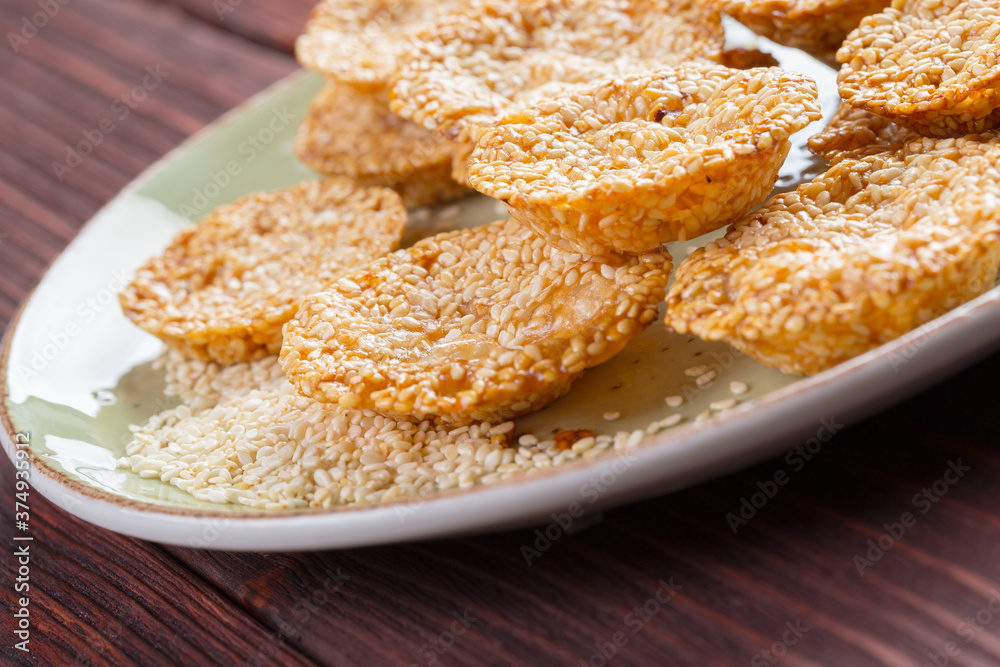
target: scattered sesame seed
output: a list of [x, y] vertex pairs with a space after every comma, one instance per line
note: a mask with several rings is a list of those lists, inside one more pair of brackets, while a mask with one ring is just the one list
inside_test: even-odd
[[683, 416], [680, 414], [673, 414], [663, 419], [659, 422], [661, 426], [666, 427], [670, 427], [679, 424], [683, 420]]
[[505, 422], [493, 427], [490, 431], [490, 435], [500, 435], [507, 434], [513, 431], [515, 427], [514, 422], [510, 421]]
[[673, 395], [665, 397], [665, 403], [670, 407], [675, 408], [681, 406], [684, 402], [683, 396], [679, 395]]
[[675, 413], [663, 419], [651, 423], [647, 428], [647, 434], [654, 434], [678, 424], [683, 420], [683, 415]]
[[708, 372], [709, 368], [704, 365], [699, 365], [697, 366], [690, 367], [685, 370], [685, 374], [689, 377], [698, 377]]
[[[790, 192], [777, 195], [757, 211], [732, 225], [727, 234], [680, 264], [667, 297], [667, 324], [676, 332], [724, 342], [766, 364], [793, 375], [814, 374], [881, 345], [992, 288], [1000, 258], [1000, 205], [990, 193], [1000, 188], [1000, 141], [994, 135], [972, 135], [955, 139], [924, 138], [876, 151], [869, 149], [840, 155], [826, 173]], [[794, 276], [794, 290], [775, 283], [775, 275]]]
[[745, 394], [750, 390], [747, 384], [741, 381], [731, 381], [729, 387], [731, 393], [738, 396]]
[[477, 423], [456, 427], [428, 421], [393, 420], [368, 410], [345, 409], [301, 396], [283, 376], [276, 357], [224, 367], [173, 352], [157, 363], [167, 368], [167, 392], [192, 401], [164, 411], [132, 430], [132, 438], [118, 464], [144, 478], [158, 478], [201, 499], [216, 503], [232, 503], [260, 509], [317, 508], [421, 498], [442, 490], [498, 483], [546, 468], [637, 446], [645, 434], [642, 430], [599, 436], [590, 431], [565, 431], [557, 434], [565, 446], [528, 434], [520, 435], [516, 449], [506, 437], [513, 432], [513, 423]]
[[617, 411], [611, 411], [603, 413], [603, 419], [606, 421], [613, 421], [617, 420], [621, 418], [621, 413]]

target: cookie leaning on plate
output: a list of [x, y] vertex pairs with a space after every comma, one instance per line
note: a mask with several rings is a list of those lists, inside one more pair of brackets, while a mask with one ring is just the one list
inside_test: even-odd
[[991, 130], [1000, 124], [1000, 2], [992, 0], [894, 0], [891, 7], [866, 19], [850, 34], [836, 57], [843, 65], [838, 75], [839, 92], [844, 101], [854, 107], [864, 109], [928, 136], [957, 136]]
[[599, 261], [553, 247], [518, 221], [506, 220], [467, 230], [440, 234], [377, 260], [361, 271], [342, 278], [325, 291], [309, 296], [285, 327], [281, 361], [288, 378], [305, 396], [348, 409], [371, 409], [391, 418], [433, 418], [446, 424], [502, 420], [530, 412], [562, 395], [583, 371], [612, 357], [655, 319], [672, 266], [669, 254], [662, 250], [628, 258], [612, 257]]
[[591, 255], [647, 252], [667, 242], [692, 239], [738, 219], [769, 194], [790, 148], [790, 135], [821, 116], [815, 83], [804, 76], [774, 68], [736, 70], [703, 60], [680, 66], [627, 76], [609, 77], [571, 93], [519, 109], [483, 131], [467, 164], [472, 187], [505, 203], [511, 215], [562, 248]]
[[843, 154], [827, 173], [789, 193], [776, 196], [761, 209], [732, 226], [726, 236], [701, 248], [679, 266], [667, 298], [667, 325], [678, 332], [726, 342], [762, 362], [791, 374], [815, 374], [892, 340], [994, 287], [1000, 258], [1000, 141], [991, 135], [939, 140], [926, 138], [895, 147], [871, 147]]

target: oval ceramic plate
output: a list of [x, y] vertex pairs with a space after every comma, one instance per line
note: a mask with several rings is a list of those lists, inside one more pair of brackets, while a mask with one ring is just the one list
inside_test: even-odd
[[[779, 453], [793, 437], [823, 439], [852, 419], [868, 415], [962, 367], [1000, 344], [1000, 293], [997, 289], [892, 343], [810, 379], [791, 378], [724, 347], [669, 333], [657, 322], [612, 360], [588, 372], [565, 397], [543, 410], [517, 421], [517, 431], [547, 435], [564, 429], [590, 429], [599, 434], [640, 429], [676, 413], [683, 421], [625, 451], [613, 451], [512, 481], [382, 506], [360, 505], [330, 510], [262, 511], [203, 502], [157, 479], [144, 479], [115, 465], [129, 439], [128, 428], [169, 406], [162, 375], [152, 364], [164, 351], [160, 342], [131, 325], [118, 309], [117, 292], [145, 259], [161, 250], [180, 228], [214, 208], [253, 191], [286, 186], [315, 176], [296, 163], [290, 145], [299, 117], [322, 82], [315, 76], [297, 75], [260, 95], [169, 155], [111, 202], [88, 225], [51, 268], [8, 331], [2, 354], [4, 449], [14, 459], [18, 440], [30, 465], [30, 483], [55, 504], [86, 521], [139, 538], [180, 545], [243, 550], [290, 550], [347, 547], [487, 531], [542, 522], [575, 506], [589, 513], [683, 487]], [[448, 228], [485, 223], [501, 216], [492, 200], [476, 196], [415, 218], [405, 242]], [[818, 79], [828, 115], [837, 102], [832, 71], [794, 51], [772, 47], [785, 66]], [[815, 126], [800, 134], [779, 185], [785, 190], [822, 169], [801, 147]], [[696, 423], [694, 419], [712, 403], [730, 397], [729, 381], [741, 380], [751, 387], [738, 406]], [[683, 371], [702, 364], [718, 372], [715, 381], [699, 385]], [[684, 395], [684, 405], [674, 409], [663, 403], [667, 395]], [[621, 418], [610, 423], [601, 417], [605, 412], [621, 412]], [[672, 247], [675, 258], [686, 257], [686, 246]]]

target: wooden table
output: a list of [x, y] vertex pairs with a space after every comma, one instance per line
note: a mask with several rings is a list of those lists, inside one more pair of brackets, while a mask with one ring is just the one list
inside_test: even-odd
[[[838, 434], [734, 535], [725, 519], [788, 464], [781, 458], [690, 490], [609, 512], [599, 524], [560, 540], [528, 567], [520, 549], [536, 539], [529, 529], [474, 538], [324, 553], [240, 554], [167, 547], [128, 539], [80, 522], [33, 494], [31, 521], [35, 538], [30, 594], [33, 629], [29, 656], [13, 649], [13, 468], [4, 462], [1, 521], [4, 530], [1, 662], [41, 664], [381, 664], [754, 665], [996, 665], [1000, 660], [1000, 412], [997, 407], [1000, 354], [898, 407]], [[309, 11], [309, 1], [246, 0], [4, 0], [0, 10], [0, 182], [0, 317], [6, 323], [49, 264], [100, 205], [181, 140], [244, 99], [296, 69], [291, 46]], [[142, 80], [148, 67], [161, 67], [166, 79], [61, 183], [52, 169], [87, 130], [98, 126], [115, 100]], [[964, 472], [941, 498], [916, 497], [960, 462]], [[884, 553], [877, 540], [909, 511], [915, 523]]]

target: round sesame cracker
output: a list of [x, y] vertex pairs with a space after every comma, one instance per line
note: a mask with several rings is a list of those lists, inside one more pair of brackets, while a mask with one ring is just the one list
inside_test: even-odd
[[327, 291], [310, 296], [285, 327], [281, 359], [287, 377], [306, 396], [346, 408], [373, 409], [386, 416], [416, 418], [435, 417], [446, 423], [504, 419], [529, 412], [562, 395], [584, 370], [611, 357], [656, 318], [672, 263], [666, 250], [623, 259], [592, 260], [554, 248], [517, 221], [505, 220], [473, 229], [437, 235], [375, 261], [364, 270], [342, 278]]
[[834, 163], [840, 154], [868, 147], [879, 147], [883, 148], [907, 143], [918, 138], [922, 135], [863, 109], [855, 108], [847, 104], [841, 104], [824, 129], [811, 137], [808, 142], [808, 149]]
[[725, 237], [697, 251], [679, 266], [667, 299], [667, 325], [680, 333], [690, 332], [706, 340], [722, 340], [766, 364], [792, 374], [814, 374], [894, 339], [993, 287], [1000, 258], [1000, 140], [983, 136], [958, 139], [921, 139], [893, 150], [844, 156], [826, 174], [792, 192], [776, 196], [766, 206], [733, 226]]
[[291, 188], [252, 195], [219, 209], [180, 233], [162, 254], [146, 262], [119, 296], [123, 311], [135, 324], [189, 355], [227, 364], [261, 358], [281, 349], [281, 326], [294, 315], [302, 298], [398, 246], [407, 215], [397, 193], [384, 188], [362, 187], [343, 177], [302, 183]]
[[866, 19], [847, 39], [837, 55], [837, 61], [843, 64], [838, 76], [840, 96], [850, 105], [865, 109], [929, 136], [955, 136], [989, 130], [1000, 124], [1000, 3], [994, 0], [894, 0], [891, 7]]
[[803, 50], [830, 63], [835, 62], [836, 53], [846, 36], [855, 29], [863, 18], [879, 11], [889, 5], [891, 0], [723, 0], [722, 5], [724, 11], [741, 23], [758, 33], [778, 43]]
[[476, 129], [505, 114], [514, 103], [551, 94], [553, 85], [591, 82], [595, 77], [644, 69], [643, 63], [676, 64], [692, 58], [719, 58], [725, 41], [720, 16], [710, 3], [696, 0], [474, 0], [461, 8], [441, 16], [432, 28], [413, 35], [398, 63], [400, 68], [392, 88], [393, 112], [454, 139], [474, 140]]
[[597, 255], [613, 252], [645, 252], [667, 242], [694, 238], [738, 219], [770, 193], [790, 146], [790, 135], [821, 116], [814, 82], [806, 77], [775, 68], [736, 70], [712, 63], [696, 63], [603, 81], [585, 89], [514, 112], [483, 132], [467, 164], [471, 186], [505, 203], [512, 215], [564, 249]]
[[407, 34], [419, 31], [431, 24], [438, 13], [460, 4], [452, 0], [323, 0], [314, 8], [304, 32], [296, 41], [296, 56], [304, 67], [319, 72], [331, 80], [340, 81], [368, 91], [386, 90]]
[[298, 130], [294, 146], [297, 156], [307, 166], [321, 174], [347, 176], [364, 185], [389, 187], [397, 191], [408, 208], [432, 205], [470, 194], [468, 189], [451, 178], [452, 161], [462, 147], [410, 122], [401, 119], [389, 111], [387, 97], [359, 91], [348, 84], [330, 83], [314, 98]]

